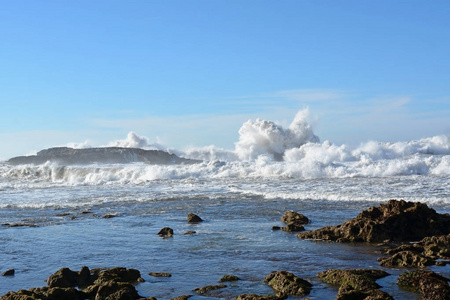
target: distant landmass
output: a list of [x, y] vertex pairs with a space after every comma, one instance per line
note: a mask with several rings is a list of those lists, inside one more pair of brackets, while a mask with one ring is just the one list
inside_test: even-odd
[[13, 165], [28, 164], [42, 164], [48, 162], [55, 162], [66, 165], [89, 164], [94, 164], [99, 163], [103, 164], [120, 163], [122, 164], [138, 162], [143, 162], [151, 164], [192, 164], [202, 162], [197, 160], [182, 158], [164, 151], [156, 150], [146, 150], [138, 148], [108, 147], [77, 149], [66, 147], [56, 147], [39, 151], [36, 155], [26, 156], [20, 156], [9, 159], [8, 162]]

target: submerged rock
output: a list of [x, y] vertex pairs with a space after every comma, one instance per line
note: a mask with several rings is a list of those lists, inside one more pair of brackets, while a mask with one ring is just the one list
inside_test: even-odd
[[228, 286], [224, 284], [220, 284], [218, 285], [210, 285], [200, 288], [198, 288], [194, 289], [194, 293], [195, 292], [198, 294], [204, 294], [210, 291], [220, 289], [225, 288]]
[[187, 217], [187, 222], [190, 223], [198, 223], [203, 221], [204, 220], [197, 215], [192, 213], [189, 213]]
[[172, 275], [170, 273], [160, 272], [150, 272], [149, 275], [155, 277], [171, 277]]
[[421, 299], [432, 300], [437, 300], [450, 299], [450, 287], [448, 283], [450, 279], [439, 275], [431, 271], [418, 270], [413, 272], [406, 272], [400, 275], [397, 282], [399, 286], [412, 290], [414, 292], [421, 294]]
[[346, 270], [332, 269], [318, 274], [317, 275], [320, 279], [325, 282], [339, 287], [338, 295], [336, 299], [366, 299], [392, 300], [393, 298], [386, 293], [378, 289], [380, 286], [375, 281], [378, 279], [390, 275], [382, 270], [362, 269]]
[[327, 226], [313, 231], [298, 233], [297, 237], [307, 239], [319, 239], [336, 241], [341, 242], [381, 242], [404, 241], [415, 241], [420, 240], [427, 236], [440, 235], [446, 235], [450, 233], [450, 214], [438, 214], [435, 210], [430, 208], [425, 204], [417, 202], [407, 202], [403, 200], [389, 200], [387, 204], [382, 204], [378, 207], [372, 207], [360, 213], [357, 217], [347, 221], [340, 225], [334, 226]]
[[300, 278], [289, 272], [285, 271], [274, 271], [267, 276], [264, 280], [277, 294], [277, 296], [283, 297], [288, 295], [297, 296], [303, 296], [309, 294], [311, 290], [312, 286], [309, 282]]
[[234, 275], [225, 275], [218, 281], [221, 282], [232, 282], [240, 280], [240, 278]]

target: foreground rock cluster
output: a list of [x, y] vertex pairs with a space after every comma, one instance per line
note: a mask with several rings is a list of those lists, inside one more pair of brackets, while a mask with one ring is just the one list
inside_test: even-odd
[[[382, 267], [398, 267], [416, 268], [417, 270], [405, 272], [399, 276], [397, 284], [401, 287], [420, 294], [423, 300], [441, 300], [450, 299], [449, 279], [431, 271], [422, 269], [430, 265], [443, 266], [450, 262], [450, 214], [439, 214], [424, 204], [395, 200], [391, 200], [386, 204], [370, 208], [362, 212], [355, 218], [336, 226], [328, 226], [320, 229], [297, 233], [298, 237], [304, 239], [318, 239], [342, 242], [381, 242], [388, 243], [397, 242], [396, 247], [388, 247], [384, 252], [387, 256], [377, 259]], [[55, 299], [73, 299], [114, 300], [143, 299], [138, 293], [134, 285], [144, 280], [138, 270], [122, 268], [102, 269], [91, 270], [86, 266], [79, 271], [73, 271], [67, 268], [62, 268], [48, 278], [46, 287], [10, 292], [0, 297], [1, 300]], [[350, 270], [331, 269], [318, 273], [317, 277], [323, 282], [339, 287], [337, 300], [359, 299], [372, 300], [393, 300], [390, 295], [381, 290], [376, 280], [391, 275], [383, 270], [369, 269], [356, 269]], [[287, 271], [275, 271], [264, 277], [264, 282], [272, 288], [274, 295], [241, 294], [233, 298], [239, 300], [267, 300], [284, 299], [291, 296], [298, 297], [307, 296], [314, 287], [311, 283]], [[194, 293], [202, 296], [223, 298], [219, 291], [228, 287], [227, 282], [236, 282], [241, 279], [234, 275], [225, 275], [215, 284], [193, 289]], [[289, 232], [305, 231], [303, 225], [310, 223], [308, 218], [296, 212], [287, 212], [280, 219], [287, 227], [273, 228]], [[173, 236], [173, 230], [166, 226], [158, 234], [164, 238]], [[198, 223], [204, 221], [196, 215], [189, 214], [187, 222]], [[153, 273], [149, 276], [162, 277], [171, 277], [169, 273]], [[189, 299], [193, 295], [183, 295], [172, 299], [181, 300]], [[14, 276], [14, 270], [8, 270], [2, 276]], [[408, 242], [399, 246], [398, 242]]]

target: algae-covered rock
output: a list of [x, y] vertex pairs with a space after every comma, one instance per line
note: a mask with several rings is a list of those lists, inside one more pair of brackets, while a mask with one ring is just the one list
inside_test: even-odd
[[234, 275], [225, 275], [218, 281], [221, 282], [232, 282], [240, 280], [240, 278]]
[[378, 279], [390, 275], [382, 270], [364, 269], [343, 270], [335, 269], [331, 269], [316, 275], [323, 281], [330, 284], [335, 285], [340, 287], [338, 293], [337, 299], [387, 299], [392, 299], [392, 297], [383, 291], [377, 289], [381, 287], [375, 282]]
[[360, 213], [357, 217], [336, 226], [328, 226], [315, 230], [307, 232], [302, 232], [297, 234], [298, 238], [331, 240], [341, 242], [381, 242], [404, 241], [417, 241], [429, 236], [450, 234], [450, 214], [438, 214], [435, 210], [420, 202], [407, 202], [403, 200], [389, 200], [387, 204], [382, 204], [378, 207], [372, 207]]
[[298, 296], [303, 296], [309, 294], [311, 290], [312, 286], [309, 282], [300, 278], [289, 272], [285, 271], [274, 271], [267, 276], [264, 280], [279, 296], [285, 296], [289, 295]]
[[282, 296], [270, 295], [266, 295], [248, 294], [243, 294], [234, 298], [234, 300], [281, 300], [287, 298], [287, 296]]
[[447, 264], [450, 257], [450, 234], [438, 236], [426, 237], [419, 242], [411, 244], [404, 244], [392, 249], [388, 249], [385, 253], [393, 256], [387, 257], [377, 258], [381, 266], [388, 267], [419, 267], [421, 268], [432, 265], [437, 265], [441, 266]]
[[161, 229], [158, 233], [159, 236], [164, 237], [172, 237], [174, 233], [172, 228], [166, 227], [165, 227]]
[[218, 285], [210, 285], [203, 287], [194, 289], [194, 293], [195, 292], [198, 294], [204, 294], [210, 291], [220, 289], [225, 288], [228, 286], [224, 284], [220, 284]]
[[287, 211], [289, 212], [285, 212], [281, 218], [281, 221], [286, 224], [294, 223], [299, 224], [307, 224], [310, 222], [308, 218], [305, 216], [297, 212], [293, 211]]
[[402, 273], [399, 277], [397, 282], [399, 286], [420, 294], [422, 300], [439, 300], [450, 299], [450, 287], [448, 283], [449, 279], [430, 271], [420, 270], [415, 271]]

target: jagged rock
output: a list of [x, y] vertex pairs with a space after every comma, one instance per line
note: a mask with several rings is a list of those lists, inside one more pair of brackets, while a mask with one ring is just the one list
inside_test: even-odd
[[64, 288], [56, 287], [54, 288], [49, 288], [46, 294], [48, 300], [58, 300], [62, 299], [67, 300], [78, 300], [85, 299], [85, 294], [72, 287], [68, 288]]
[[401, 274], [398, 279], [398, 285], [404, 288], [409, 289], [417, 293], [421, 294], [421, 299], [426, 300], [437, 300], [450, 299], [450, 287], [448, 283], [450, 279], [439, 275], [431, 271], [419, 270], [412, 272], [406, 272]]
[[128, 300], [139, 299], [140, 297], [137, 292], [134, 286], [128, 283], [120, 282], [108, 281], [108, 282], [101, 284], [98, 289], [94, 300], [108, 300], [113, 299]]
[[128, 269], [121, 267], [117, 267], [115, 268], [107, 269], [99, 273], [98, 278], [93, 282], [96, 284], [102, 284], [111, 281], [117, 282], [132, 283], [140, 282], [144, 281], [141, 276], [139, 271], [135, 269]]
[[407, 202], [403, 200], [389, 200], [387, 204], [382, 204], [378, 207], [372, 207], [362, 212], [355, 218], [347, 221], [340, 225], [334, 226], [327, 226], [313, 231], [298, 233], [298, 238], [331, 240], [341, 242], [380, 242], [403, 241], [415, 241], [420, 240], [427, 236], [440, 235], [446, 235], [450, 233], [450, 214], [438, 214], [435, 210], [430, 208], [425, 204], [417, 202]]
[[417, 253], [411, 251], [402, 251], [395, 253], [392, 257], [382, 258], [378, 258], [377, 260], [380, 264], [380, 266], [387, 267], [424, 267], [434, 265], [435, 261], [427, 258]]
[[234, 275], [225, 275], [218, 281], [221, 282], [232, 282], [240, 280], [240, 278]]
[[450, 259], [450, 234], [438, 236], [426, 237], [417, 243], [411, 244], [403, 244], [393, 249], [386, 250], [386, 254], [392, 255], [391, 257], [383, 258], [377, 258], [381, 266], [390, 267], [423, 267], [433, 265], [444, 265], [448, 263], [448, 261], [437, 261], [437, 259]]
[[172, 237], [173, 235], [173, 229], [168, 227], [165, 227], [161, 229], [158, 233], [161, 237]]
[[243, 294], [234, 298], [234, 300], [281, 300], [287, 298], [287, 296], [282, 296], [270, 295], [266, 295], [248, 294]]
[[316, 275], [323, 281], [330, 284], [339, 286], [338, 295], [336, 299], [366, 299], [392, 300], [393, 298], [385, 292], [378, 290], [380, 286], [375, 282], [377, 279], [390, 275], [382, 270], [362, 269], [346, 270], [332, 269], [318, 274]]
[[309, 282], [298, 277], [293, 274], [286, 271], [274, 271], [267, 276], [264, 280], [277, 294], [277, 296], [281, 296], [281, 297], [289, 295], [298, 296], [303, 296], [309, 294], [312, 286]]
[[78, 280], [78, 272], [73, 271], [68, 268], [62, 268], [50, 276], [47, 280], [47, 284], [49, 288], [57, 287], [64, 288], [73, 287], [77, 286]]
[[287, 211], [289, 212], [285, 212], [281, 218], [281, 221], [286, 224], [296, 223], [297, 224], [307, 224], [310, 222], [308, 218], [305, 216], [294, 211]]
[[189, 213], [187, 217], [187, 222], [190, 223], [198, 223], [203, 221], [204, 220], [197, 215], [192, 213]]
[[13, 276], [15, 273], [15, 269], [10, 269], [6, 271], [1, 274], [3, 276]]
[[[80, 149], [76, 149], [65, 147], [56, 147], [39, 151], [36, 155], [15, 157], [8, 160], [8, 163], [13, 165], [26, 164], [42, 164], [48, 161], [60, 163], [66, 165], [82, 164], [105, 163], [123, 163], [144, 162], [152, 164], [189, 164], [200, 163], [201, 161], [183, 158], [177, 156], [160, 150], [146, 150], [138, 148], [107, 147]], [[65, 169], [61, 169], [62, 174]]]
[[171, 277], [172, 275], [170, 273], [158, 272], [150, 272], [149, 275], [155, 277]]
[[218, 285], [210, 285], [200, 288], [198, 288], [194, 289], [194, 292], [198, 294], [204, 294], [212, 290], [215, 290], [227, 287], [228, 286], [224, 284], [220, 284]]

